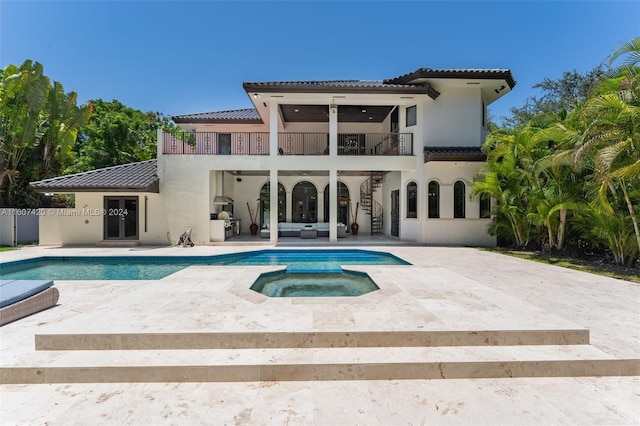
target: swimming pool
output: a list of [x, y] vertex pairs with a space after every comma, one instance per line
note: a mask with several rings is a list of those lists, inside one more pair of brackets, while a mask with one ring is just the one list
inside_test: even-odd
[[5, 279], [88, 280], [158, 280], [192, 265], [210, 266], [221, 265], [241, 266], [248, 265], [287, 265], [287, 272], [341, 272], [340, 265], [409, 265], [409, 263], [389, 253], [355, 249], [299, 250], [290, 249], [286, 250], [262, 250], [211, 256], [131, 256], [109, 257], [84, 257], [80, 256], [66, 257], [43, 257], [0, 264], [0, 278]]

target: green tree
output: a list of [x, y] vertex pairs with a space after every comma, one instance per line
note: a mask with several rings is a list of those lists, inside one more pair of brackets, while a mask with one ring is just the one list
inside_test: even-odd
[[[478, 176], [474, 192], [487, 191], [487, 182], [498, 182], [499, 189], [493, 189], [491, 195], [498, 200], [496, 223], [513, 223], [513, 211], [517, 211], [520, 217], [520, 227], [529, 230], [530, 238], [545, 239], [549, 248], [562, 249], [567, 225], [571, 224], [581, 237], [606, 245], [610, 249], [616, 262], [634, 266], [640, 252], [640, 237], [637, 214], [640, 198], [640, 97], [638, 81], [639, 41], [635, 40], [624, 45], [609, 58], [609, 67], [621, 58], [623, 66], [612, 67], [618, 74], [607, 73], [614, 78], [602, 79], [587, 98], [569, 111], [563, 110], [558, 114], [547, 113], [536, 115], [524, 125], [508, 130], [511, 139], [500, 139], [499, 144], [491, 147], [496, 153], [489, 152], [487, 170], [499, 170], [506, 164], [513, 166], [506, 178], [487, 180], [487, 173]], [[499, 205], [503, 199], [496, 196], [507, 190], [512, 194], [519, 185], [526, 186], [519, 198], [508, 200], [510, 205]], [[489, 141], [506, 133], [502, 130], [491, 135]], [[546, 238], [540, 235], [536, 227], [546, 228]], [[494, 229], [504, 232], [505, 226], [496, 225]], [[506, 162], [505, 151], [514, 159]]]
[[[624, 216], [628, 214], [627, 219], [632, 225], [636, 243], [622, 256], [626, 264], [634, 264], [640, 252], [640, 233], [637, 215], [637, 210], [640, 203], [640, 103], [640, 93], [638, 81], [638, 63], [640, 59], [640, 39], [634, 39], [614, 52], [609, 59], [609, 65], [613, 64], [619, 58], [623, 59], [621, 66], [611, 68], [610, 72], [623, 73], [614, 80], [626, 82], [616, 89], [591, 98], [585, 106], [583, 119], [586, 124], [586, 128], [580, 139], [574, 155], [576, 165], [589, 164], [593, 169], [593, 179], [597, 184], [597, 199], [602, 209], [610, 215], [622, 217], [621, 222], [625, 222]], [[584, 157], [590, 157], [590, 161], [582, 161]]]
[[508, 129], [503, 129], [491, 134], [488, 138], [483, 148], [487, 153], [487, 162], [485, 167], [474, 179], [472, 191], [472, 197], [489, 196], [495, 200], [497, 204], [494, 212], [497, 216], [490, 229], [491, 233], [503, 239], [511, 241], [518, 247], [528, 246], [531, 236], [535, 233], [527, 216], [530, 211], [529, 205], [533, 193], [532, 189], [533, 171], [535, 141], [531, 129], [518, 130]]
[[150, 112], [144, 112], [128, 107], [116, 100], [106, 101], [99, 99], [91, 101], [94, 109], [90, 120], [80, 131], [73, 150], [73, 163], [66, 169], [65, 173], [75, 173], [132, 162], [148, 160], [156, 157], [157, 149], [157, 128], [166, 131], [174, 131], [178, 128], [166, 117], [160, 113]]
[[532, 87], [541, 90], [541, 95], [528, 98], [522, 107], [514, 107], [510, 108], [511, 116], [503, 121], [503, 125], [510, 127], [524, 126], [536, 116], [543, 114], [560, 114], [564, 111], [570, 111], [586, 101], [598, 88], [603, 71], [599, 66], [583, 74], [576, 70], [564, 72], [561, 78], [554, 80], [547, 78]]
[[0, 76], [0, 202], [1, 206], [20, 207], [34, 207], [39, 205], [40, 196], [30, 189], [29, 182], [58, 175], [68, 160], [68, 154], [75, 141], [78, 129], [86, 123], [90, 114], [89, 106], [76, 106], [77, 94], [73, 92], [65, 93], [61, 84], [57, 82], [51, 83], [49, 78], [44, 75], [42, 65], [27, 59], [21, 66], [10, 65], [4, 68]]

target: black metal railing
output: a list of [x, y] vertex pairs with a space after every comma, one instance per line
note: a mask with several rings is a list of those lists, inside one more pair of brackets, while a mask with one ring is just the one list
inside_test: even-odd
[[338, 155], [364, 155], [381, 156], [390, 155], [394, 156], [403, 155], [413, 155], [412, 133], [362, 133], [364, 134], [352, 133], [348, 134], [342, 133], [338, 135]]
[[281, 155], [329, 155], [329, 133], [278, 133], [278, 153]]
[[[269, 155], [269, 132], [174, 132], [163, 134], [163, 155]], [[412, 133], [338, 133], [338, 155], [369, 156], [408, 156], [413, 155]], [[288, 132], [278, 134], [278, 155], [312, 155], [325, 156], [330, 154], [328, 133], [318, 133]]]
[[164, 133], [163, 148], [163, 154], [167, 155], [178, 154], [207, 155], [269, 155], [269, 132], [231, 132], [227, 133], [221, 132], [175, 132], [173, 133]]

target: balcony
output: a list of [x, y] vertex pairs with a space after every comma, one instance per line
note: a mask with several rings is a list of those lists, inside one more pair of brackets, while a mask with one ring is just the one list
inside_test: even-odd
[[329, 133], [290, 133], [278, 133], [278, 151], [279, 155], [329, 155]]
[[[269, 155], [269, 132], [236, 132], [228, 133], [206, 132], [175, 132], [173, 133], [163, 133], [163, 147], [162, 154], [167, 155]], [[338, 155], [361, 156], [409, 156], [413, 155], [412, 133], [339, 133], [338, 138]], [[298, 133], [288, 132], [278, 134], [278, 155], [329, 156], [329, 133]]]
[[206, 132], [176, 132], [172, 133], [163, 133], [163, 155], [269, 155], [269, 133], [265, 132], [238, 132], [228, 133]]

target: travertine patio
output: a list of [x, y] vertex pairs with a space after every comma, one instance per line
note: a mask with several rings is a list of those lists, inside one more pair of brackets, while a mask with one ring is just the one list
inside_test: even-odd
[[[59, 306], [2, 327], [1, 414], [2, 424], [435, 424], [640, 424], [640, 285], [513, 258], [470, 248], [372, 246], [367, 249], [392, 252], [413, 265], [350, 267], [367, 272], [382, 290], [355, 298], [269, 299], [247, 289], [259, 274], [279, 267], [191, 267], [158, 281], [56, 281], [60, 294]], [[203, 255], [264, 248], [247, 246], [185, 248], [68, 248], [29, 248], [2, 254], [2, 262], [43, 255]]]

